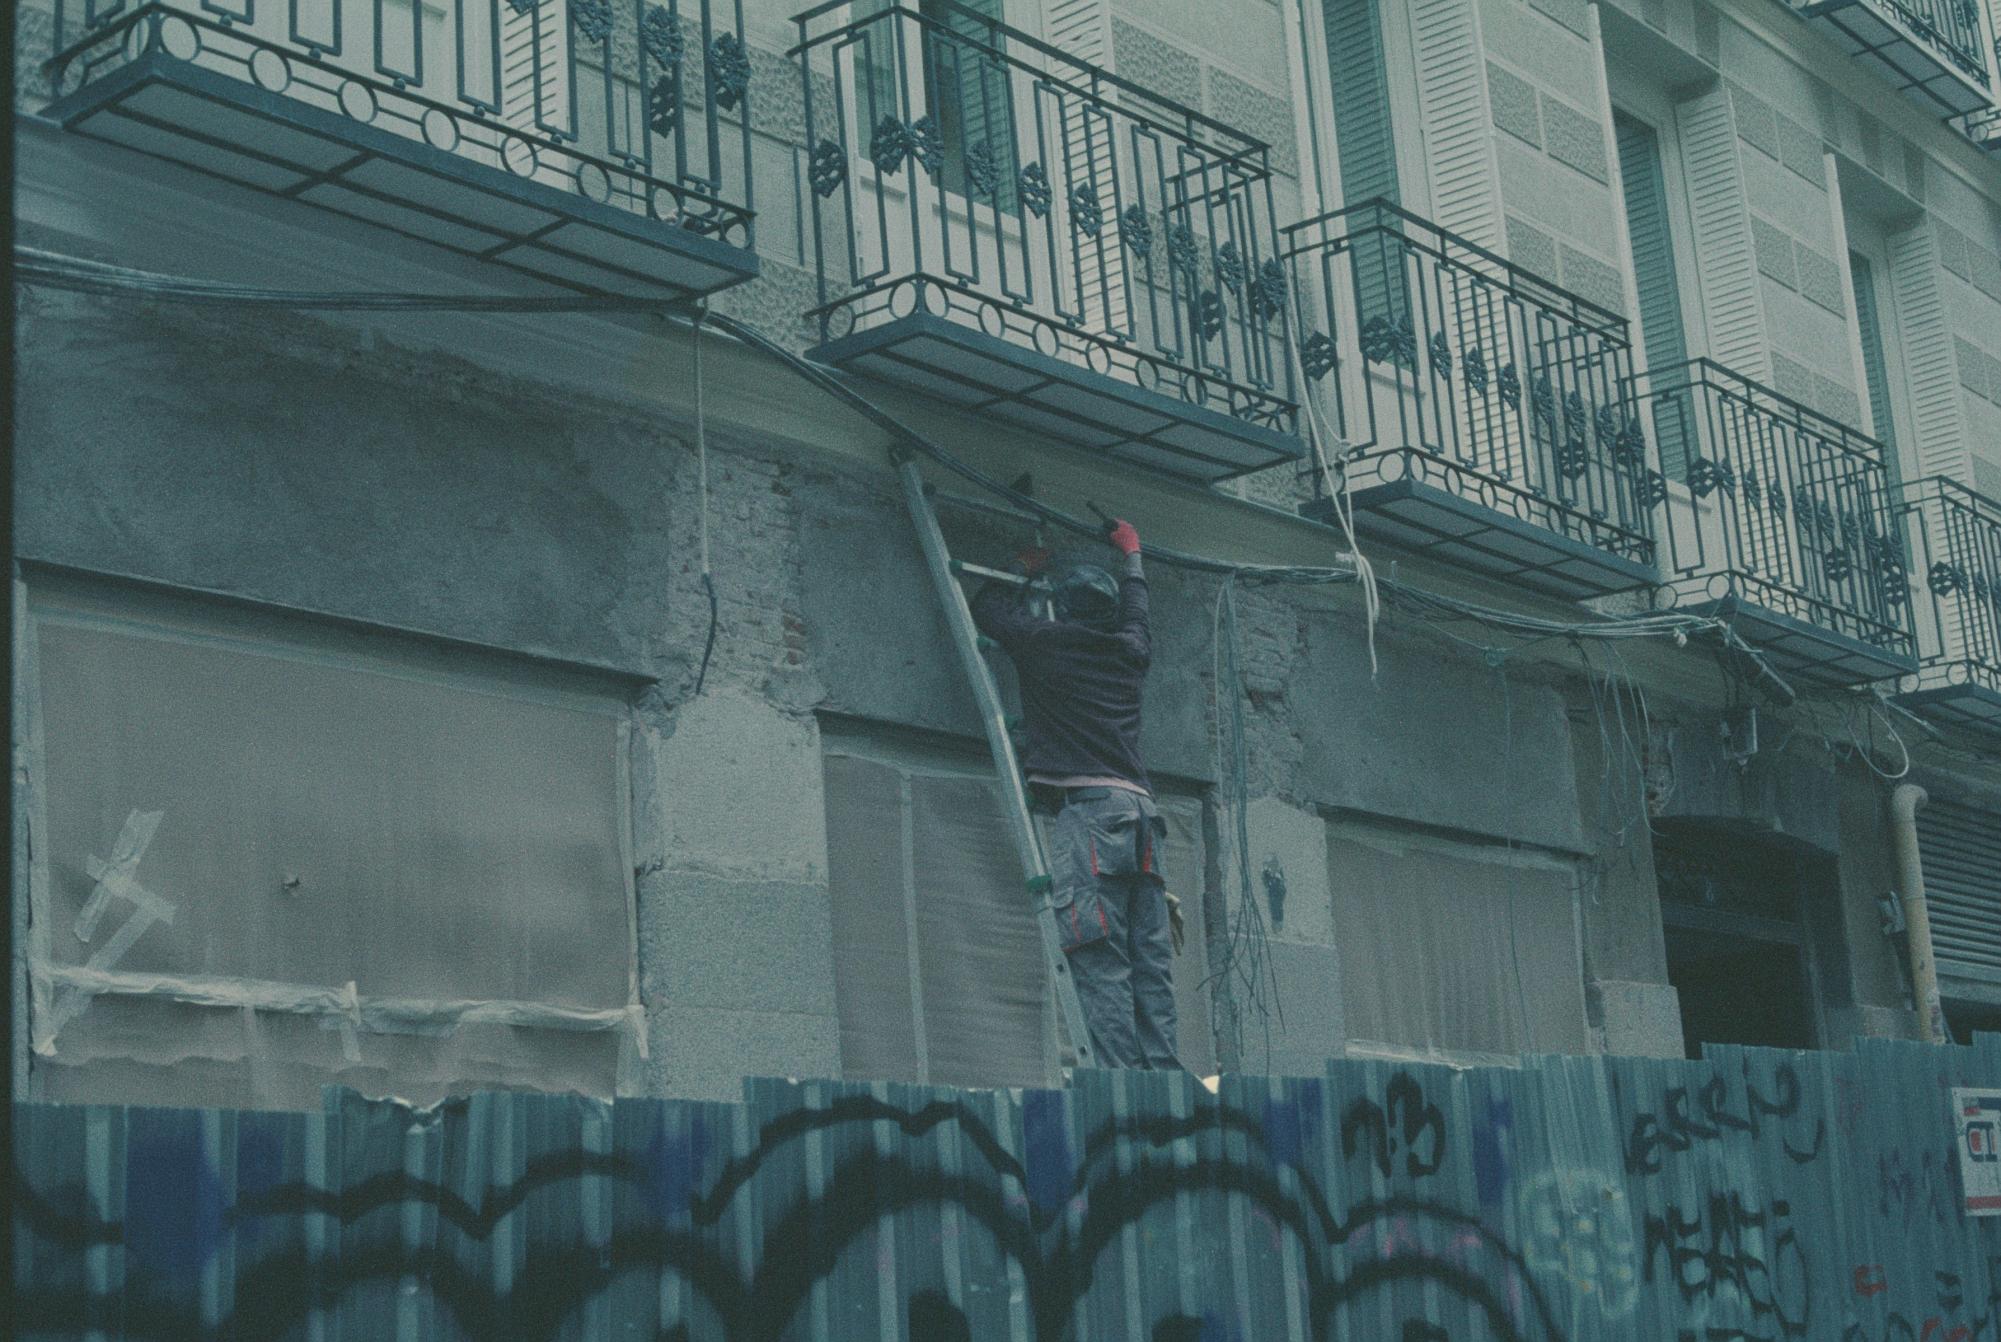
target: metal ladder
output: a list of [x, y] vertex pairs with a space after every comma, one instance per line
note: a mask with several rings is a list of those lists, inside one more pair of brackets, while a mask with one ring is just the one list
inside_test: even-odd
[[974, 692], [997, 776], [1001, 780], [1006, 817], [1023, 871], [1027, 893], [1033, 901], [1047, 972], [1076, 1067], [1095, 1066], [1095, 1055], [1050, 899], [1052, 882], [1041, 833], [1029, 805], [997, 684], [981, 649], [981, 640], [957, 575], [1026, 583], [1015, 575], [960, 563], [950, 557], [923, 479], [914, 461], [899, 455], [895, 468], [965, 676]]

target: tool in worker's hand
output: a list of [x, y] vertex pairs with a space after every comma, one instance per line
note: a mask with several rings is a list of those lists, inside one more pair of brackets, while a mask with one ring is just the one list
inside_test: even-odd
[[1172, 892], [1164, 892], [1167, 906], [1171, 936], [1174, 952], [1178, 956], [1183, 952], [1185, 941], [1185, 926], [1180, 900]]
[[1094, 502], [1087, 500], [1087, 505], [1103, 524], [1107, 541], [1116, 549], [1128, 556], [1138, 552], [1140, 548], [1138, 533], [1131, 523], [1113, 516]]

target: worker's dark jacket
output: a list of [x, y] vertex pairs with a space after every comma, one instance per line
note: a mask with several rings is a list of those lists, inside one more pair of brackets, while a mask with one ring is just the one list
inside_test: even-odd
[[1038, 618], [1026, 608], [1023, 590], [991, 583], [976, 594], [972, 606], [977, 625], [1010, 655], [1017, 670], [1027, 735], [1023, 763], [1027, 773], [1054, 776], [1112, 776], [1149, 788], [1140, 752], [1142, 686], [1151, 658], [1147, 582], [1130, 571], [1121, 581], [1117, 618], [1102, 626]]

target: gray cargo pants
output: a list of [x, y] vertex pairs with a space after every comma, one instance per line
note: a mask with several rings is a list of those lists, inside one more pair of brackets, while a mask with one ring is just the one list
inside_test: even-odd
[[1173, 953], [1161, 863], [1166, 826], [1150, 796], [1117, 788], [1075, 788], [1049, 825], [1053, 905], [1099, 1066], [1181, 1070], [1176, 1050], [1176, 1014], [1171, 975]]

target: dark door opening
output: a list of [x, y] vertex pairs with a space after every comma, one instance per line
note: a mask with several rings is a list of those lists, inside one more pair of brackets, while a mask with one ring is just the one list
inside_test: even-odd
[[1698, 1058], [1704, 1043], [1811, 1049], [1816, 1043], [1809, 1003], [1809, 990], [1800, 947], [1782, 942], [1755, 941], [1708, 931], [1670, 925], [1665, 929], [1668, 976], [1678, 994], [1687, 1057]]
[[1704, 1043], [1801, 1049], [1819, 1046], [1814, 981], [1804, 914], [1806, 891], [1832, 888], [1837, 878], [1830, 861], [1817, 853], [1730, 825], [1664, 821], [1654, 841], [1668, 977], [1678, 994], [1686, 1055], [1698, 1059]]

